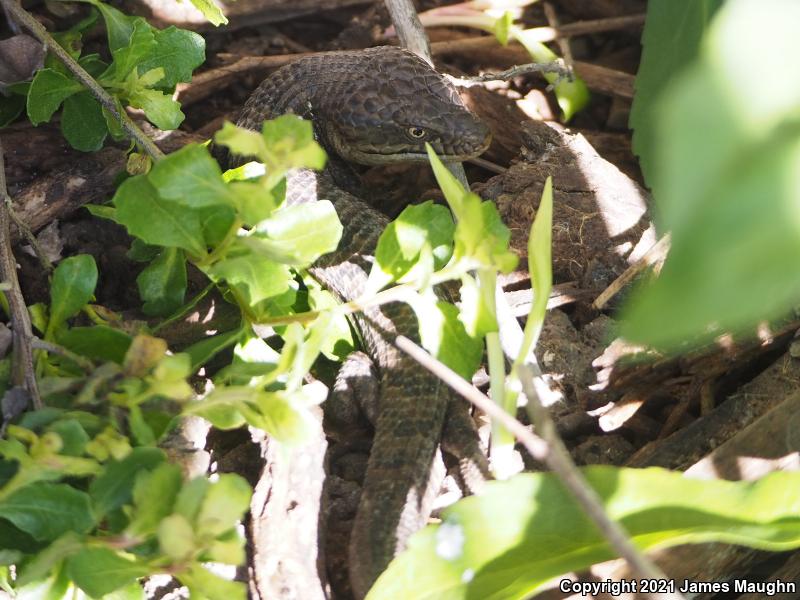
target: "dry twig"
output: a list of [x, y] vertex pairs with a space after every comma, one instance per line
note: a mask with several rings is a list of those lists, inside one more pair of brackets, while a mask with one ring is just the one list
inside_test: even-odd
[[16, 263], [11, 245], [9, 208], [12, 202], [8, 194], [6, 182], [3, 147], [0, 141], [0, 194], [2, 201], [0, 208], [0, 279], [10, 287], [5, 292], [8, 302], [11, 321], [13, 325], [14, 347], [14, 359], [12, 373], [12, 384], [24, 387], [30, 396], [34, 408], [38, 410], [43, 407], [36, 379], [31, 342], [32, 338], [32, 329], [29, 314], [19, 284], [16, 271]]
[[597, 297], [592, 304], [595, 309], [600, 310], [605, 307], [609, 300], [622, 290], [631, 281], [650, 266], [663, 262], [669, 250], [670, 244], [670, 234], [668, 233], [663, 236], [637, 261], [629, 267], [604, 290]]

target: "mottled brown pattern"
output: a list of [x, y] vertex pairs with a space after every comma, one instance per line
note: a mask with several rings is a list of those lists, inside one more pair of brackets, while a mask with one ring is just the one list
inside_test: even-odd
[[[424, 142], [428, 140], [445, 160], [461, 160], [481, 153], [489, 143], [488, 129], [466, 110], [451, 84], [412, 54], [396, 48], [384, 47], [354, 52], [325, 54], [291, 63], [265, 80], [247, 102], [237, 124], [258, 130], [264, 120], [290, 111], [313, 120], [317, 136], [328, 151], [345, 160], [369, 164], [424, 159]], [[379, 370], [381, 395], [376, 433], [350, 543], [350, 577], [355, 595], [362, 598], [395, 554], [403, 548], [409, 536], [426, 523], [438, 485], [431, 474], [449, 402], [454, 399], [446, 386], [386, 341], [375, 327], [419, 341], [417, 317], [406, 304], [394, 303], [370, 309], [354, 317], [364, 348]], [[315, 278], [343, 300], [357, 298], [364, 290], [379, 234], [388, 222], [386, 217], [335, 185], [329, 175], [300, 171], [290, 174], [287, 191], [288, 202], [295, 203], [324, 198], [333, 201], [344, 229], [338, 250], [320, 259], [311, 270]], [[425, 128], [425, 138], [419, 141], [408, 134], [410, 127]]]

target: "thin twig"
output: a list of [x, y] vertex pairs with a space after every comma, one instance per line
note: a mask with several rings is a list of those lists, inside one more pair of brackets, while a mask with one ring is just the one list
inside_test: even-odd
[[[536, 429], [541, 435], [549, 450], [546, 459], [547, 466], [555, 473], [577, 501], [618, 555], [627, 561], [633, 571], [641, 578], [666, 580], [666, 575], [651, 561], [638, 551], [623, 528], [606, 514], [600, 498], [596, 492], [588, 483], [573, 462], [556, 431], [555, 425], [544, 406], [539, 402], [535, 382], [534, 372], [529, 366], [522, 364], [516, 368], [522, 388], [529, 401], [528, 405], [533, 415]], [[679, 595], [659, 594], [650, 596], [656, 598], [683, 598]]]
[[4, 8], [21, 24], [26, 28], [56, 56], [111, 114], [115, 116], [129, 136], [148, 154], [155, 160], [162, 159], [164, 155], [151, 139], [140, 129], [124, 111], [118, 110], [118, 106], [113, 97], [105, 91], [89, 73], [59, 45], [40, 23], [18, 3], [14, 0], [0, 0]]
[[567, 78], [572, 75], [571, 70], [564, 65], [561, 61], [555, 61], [548, 63], [529, 63], [515, 66], [500, 72], [490, 72], [475, 76], [468, 76], [456, 78], [450, 77], [451, 80], [458, 85], [467, 86], [470, 84], [494, 81], [508, 80], [516, 77], [533, 73], [556, 73], [562, 78]]
[[[573, 67], [574, 62], [569, 39], [564, 36], [558, 36], [556, 40], [564, 60], [569, 69]], [[544, 2], [543, 5], [544, 12], [549, 24], [553, 29], [558, 30], [560, 24], [558, 17], [554, 8], [550, 2]]]
[[49, 259], [33, 233], [26, 223], [22, 221], [10, 203], [7, 206], [8, 213], [11, 220], [32, 248], [43, 269], [48, 273], [53, 270], [53, 264]]
[[665, 259], [670, 247], [670, 235], [668, 232], [657, 241], [640, 259], [630, 266], [605, 289], [597, 297], [592, 304], [595, 309], [600, 310], [622, 289], [636, 277], [650, 266], [661, 262]]
[[90, 360], [67, 349], [62, 346], [48, 342], [34, 336], [31, 341], [32, 348], [43, 351], [66, 358], [76, 363], [83, 371], [91, 372], [95, 367], [94, 363]]
[[467, 160], [466, 162], [480, 167], [489, 171], [497, 174], [501, 174], [505, 173], [508, 169], [488, 160], [484, 159], [480, 157], [476, 157]]
[[491, 399], [482, 393], [445, 364], [438, 360], [421, 347], [405, 336], [395, 336], [378, 326], [378, 330], [398, 348], [420, 364], [424, 368], [440, 379], [448, 386], [490, 417], [497, 420], [520, 441], [533, 458], [546, 463], [549, 449], [545, 441], [500, 407]]
[[11, 286], [5, 292], [9, 307], [11, 322], [13, 326], [14, 352], [12, 375], [12, 384], [24, 387], [30, 396], [33, 407], [38, 410], [43, 406], [36, 379], [31, 343], [32, 333], [30, 318], [20, 287], [16, 269], [16, 263], [11, 245], [9, 209], [11, 202], [7, 189], [2, 141], [0, 141], [0, 194], [2, 201], [0, 208], [0, 280]]
[[[424, 368], [442, 380], [450, 387], [492, 418], [496, 419], [513, 434], [533, 457], [545, 463], [560, 479], [618, 554], [627, 561], [640, 577], [662, 579], [666, 577], [653, 563], [637, 550], [621, 526], [608, 517], [596, 492], [585, 480], [573, 462], [556, 432], [555, 425], [542, 405], [536, 399], [530, 402], [536, 417], [536, 427], [542, 437], [535, 434], [452, 370], [411, 340], [403, 336], [395, 336], [379, 327], [383, 335], [392, 341], [395, 346], [416, 361]], [[538, 397], [533, 370], [529, 366], [521, 365], [517, 369], [524, 392], [529, 399]], [[682, 598], [675, 594], [669, 598]], [[668, 596], [658, 595], [662, 599]]]

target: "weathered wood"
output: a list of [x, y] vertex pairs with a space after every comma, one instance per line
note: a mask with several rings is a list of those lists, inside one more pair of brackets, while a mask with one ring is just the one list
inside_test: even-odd
[[778, 406], [795, 387], [800, 374], [800, 362], [786, 353], [760, 374], [741, 388], [709, 414], [696, 420], [686, 427], [640, 451], [627, 466], [636, 467], [657, 466], [673, 469], [685, 469], [727, 441], [732, 439], [762, 416]]
[[[264, 468], [255, 487], [252, 500], [249, 526], [252, 551], [250, 558], [250, 596], [257, 599], [322, 600], [330, 595], [325, 577], [320, 575], [324, 563], [319, 554], [324, 545], [319, 538], [320, 504], [324, 477], [324, 458], [327, 445], [321, 426], [314, 437], [299, 447], [287, 448], [265, 438], [261, 443]], [[321, 409], [317, 414], [321, 422]]]
[[[66, 143], [55, 137], [61, 133], [51, 129], [41, 131], [22, 128], [13, 133], [14, 144], [10, 146], [7, 161], [17, 183], [10, 191], [17, 214], [34, 233], [54, 220], [66, 218], [87, 203], [104, 203], [111, 198], [116, 188], [115, 177], [126, 168], [126, 151], [112, 146], [95, 153], [82, 153], [66, 147]], [[180, 131], [175, 131], [163, 135], [156, 143], [166, 152], [172, 151], [192, 141], [198, 141], [196, 137]], [[54, 140], [54, 145], [46, 148], [57, 148], [54, 152], [44, 152], [35, 145], [46, 140]], [[11, 240], [15, 243], [20, 240], [19, 232], [13, 227]], [[30, 137], [35, 143], [26, 142], [25, 137]], [[8, 135], [4, 134], [4, 143]]]
[[[800, 392], [786, 397], [783, 401], [687, 470], [687, 476], [707, 479], [754, 480], [776, 470], [800, 471]], [[696, 581], [726, 581], [735, 577], [742, 577], [749, 568], [770, 554], [740, 546], [717, 544], [700, 544], [673, 547], [651, 554], [656, 562], [669, 576], [680, 583], [685, 579]], [[625, 564], [605, 573], [613, 579], [629, 579], [632, 575]], [[694, 595], [695, 600], [710, 599], [714, 594]]]

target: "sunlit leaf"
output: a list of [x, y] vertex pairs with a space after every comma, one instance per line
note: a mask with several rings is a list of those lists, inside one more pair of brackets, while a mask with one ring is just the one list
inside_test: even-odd
[[[615, 557], [607, 541], [555, 475], [549, 473], [523, 474], [504, 482], [491, 482], [480, 496], [469, 497], [446, 509], [440, 525], [430, 526], [411, 538], [408, 550], [395, 559], [368, 595], [369, 600], [411, 597], [421, 600], [487, 599], [508, 600], [527, 598], [545, 583], [562, 574], [580, 570]], [[654, 468], [641, 470], [600, 466], [583, 469], [584, 475], [600, 497], [609, 516], [620, 522], [640, 550], [686, 543], [726, 542], [779, 551], [800, 547], [800, 473], [779, 472], [755, 482], [704, 481], [686, 478], [681, 474]]]

